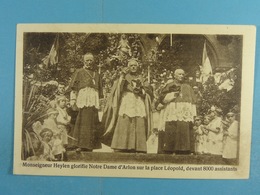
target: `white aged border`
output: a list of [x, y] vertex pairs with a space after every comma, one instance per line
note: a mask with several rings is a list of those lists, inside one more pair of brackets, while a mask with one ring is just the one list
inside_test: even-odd
[[[254, 70], [256, 26], [222, 25], [172, 25], [150, 24], [18, 24], [17, 29], [16, 66], [15, 105], [14, 162], [14, 174], [35, 175], [89, 176], [120, 177], [138, 177], [161, 178], [190, 178], [213, 179], [217, 178], [226, 179], [244, 179], [249, 178], [250, 162], [251, 137], [253, 98]], [[85, 33], [89, 32], [104, 33], [143, 33], [186, 34], [200, 34], [243, 35], [242, 70], [241, 99], [240, 144], [239, 165], [235, 166], [238, 171], [216, 171], [212, 172], [208, 171], [169, 171], [165, 170], [159, 171], [155, 171], [120, 169], [115, 170], [107, 169], [91, 169], [79, 168], [75, 169], [67, 168], [49, 168], [27, 167], [23, 166], [23, 162], [21, 158], [22, 106], [23, 52], [23, 32], [70, 32]], [[104, 166], [104, 163], [79, 163], [57, 162], [59, 165], [70, 166], [84, 164], [92, 164]], [[188, 167], [200, 167], [205, 165], [186, 165], [179, 165], [184, 166], [184, 170]], [[106, 163], [109, 165], [115, 165], [118, 167], [123, 164], [127, 166], [127, 164], [121, 163]], [[52, 165], [56, 162], [40, 162], [42, 164], [47, 164]], [[170, 164], [171, 167], [178, 167], [178, 164]], [[224, 167], [221, 165], [214, 165], [214, 167]], [[162, 165], [156, 164], [157, 167], [169, 165]], [[131, 164], [131, 166], [139, 166], [136, 164]], [[37, 164], [37, 162], [27, 162], [30, 163]], [[146, 165], [151, 167], [154, 165]]]

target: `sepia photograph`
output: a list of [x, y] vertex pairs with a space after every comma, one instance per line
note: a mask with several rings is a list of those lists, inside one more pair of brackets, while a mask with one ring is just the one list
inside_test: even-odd
[[164, 178], [240, 179], [249, 177], [250, 163], [251, 133], [253, 93], [255, 43], [255, 27], [251, 26], [189, 25], [127, 24], [19, 24], [17, 28], [16, 67], [15, 124], [14, 155], [14, 174], [37, 175], [45, 175]]

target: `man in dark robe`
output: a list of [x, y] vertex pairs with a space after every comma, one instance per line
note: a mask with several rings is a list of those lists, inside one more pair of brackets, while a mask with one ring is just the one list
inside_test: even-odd
[[[158, 149], [158, 153], [166, 153], [173, 154], [171, 153], [184, 154], [189, 154], [194, 152], [194, 136], [192, 126], [193, 119], [196, 114], [195, 96], [192, 87], [187, 84], [183, 83], [184, 77], [184, 71], [181, 69], [177, 69], [174, 73], [174, 80], [166, 85], [161, 91], [161, 103], [165, 105], [164, 118], [165, 126], [164, 131], [159, 132]], [[175, 90], [179, 88], [179, 91]]]
[[75, 104], [79, 110], [75, 123], [73, 136], [76, 140], [74, 144], [78, 147], [77, 151], [79, 152], [83, 150], [86, 151], [90, 151], [101, 148], [100, 135], [102, 134], [102, 130], [100, 128], [100, 124], [98, 116], [99, 103], [99, 99], [102, 96], [101, 81], [100, 75], [94, 70], [94, 57], [92, 53], [88, 53], [83, 56], [84, 62], [83, 68], [76, 70], [71, 80], [70, 84], [68, 88], [71, 92], [70, 96], [72, 105]]

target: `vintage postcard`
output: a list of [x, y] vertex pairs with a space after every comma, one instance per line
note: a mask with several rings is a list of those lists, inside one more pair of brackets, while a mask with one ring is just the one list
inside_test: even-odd
[[17, 29], [15, 119], [14, 156], [14, 174], [35, 175], [86, 176], [117, 177], [228, 179], [249, 179], [250, 165], [251, 131], [253, 100], [254, 66], [256, 28], [252, 26], [218, 25], [174, 25], [144, 24], [18, 24]]

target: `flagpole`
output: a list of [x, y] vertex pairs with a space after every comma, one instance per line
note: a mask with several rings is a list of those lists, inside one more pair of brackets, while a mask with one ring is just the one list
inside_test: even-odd
[[101, 74], [101, 68], [102, 66], [99, 62], [98, 69], [98, 73]]
[[208, 80], [209, 76], [213, 74], [212, 69], [212, 68], [209, 57], [207, 51], [207, 41], [205, 40], [203, 48], [202, 59], [202, 72], [201, 70], [202, 82], [203, 84]]
[[170, 45], [172, 48], [173, 43], [172, 45], [172, 34], [170, 34]]
[[148, 82], [150, 85], [150, 62], [148, 65]]

